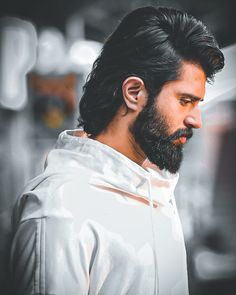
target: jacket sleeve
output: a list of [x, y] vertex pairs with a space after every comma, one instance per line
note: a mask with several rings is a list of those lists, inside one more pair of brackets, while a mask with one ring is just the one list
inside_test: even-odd
[[11, 253], [11, 268], [12, 282], [15, 295], [61, 295], [88, 294], [89, 283], [88, 274], [88, 264], [86, 261], [86, 254], [82, 246], [81, 247], [74, 229], [73, 223], [70, 218], [52, 216], [52, 217], [31, 218], [26, 220], [21, 220], [17, 226], [12, 244]]

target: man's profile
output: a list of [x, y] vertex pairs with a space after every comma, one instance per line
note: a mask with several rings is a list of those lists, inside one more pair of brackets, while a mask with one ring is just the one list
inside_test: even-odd
[[81, 294], [122, 295], [126, 294], [143, 295], [183, 295], [188, 294], [188, 286], [185, 248], [181, 226], [174, 198], [174, 191], [178, 178], [178, 172], [183, 156], [183, 148], [195, 129], [201, 127], [200, 101], [204, 98], [206, 81], [212, 79], [216, 73], [223, 68], [224, 58], [213, 36], [201, 22], [183, 12], [168, 8], [143, 7], [136, 10], [127, 15], [105, 42], [101, 54], [95, 62], [84, 87], [84, 92], [80, 102], [79, 129], [62, 132], [54, 149], [48, 154], [46, 170], [27, 185], [16, 206], [14, 214], [14, 235], [11, 252], [11, 268], [15, 294], [43, 294], [68, 295]]

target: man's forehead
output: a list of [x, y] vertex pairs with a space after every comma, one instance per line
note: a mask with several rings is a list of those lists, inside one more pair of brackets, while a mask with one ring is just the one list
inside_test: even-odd
[[189, 97], [195, 100], [202, 100], [205, 94], [206, 78], [205, 72], [203, 70], [200, 66], [192, 63], [188, 63], [184, 62], [181, 68], [181, 71], [179, 76], [177, 80], [168, 82], [164, 87], [169, 88], [169, 90], [175, 92], [176, 95], [182, 96]]
[[189, 61], [186, 61], [182, 62], [180, 67], [179, 76], [177, 79], [178, 80], [187, 80], [185, 81], [192, 80], [201, 79], [205, 81], [206, 83], [207, 78], [205, 73], [201, 65]]

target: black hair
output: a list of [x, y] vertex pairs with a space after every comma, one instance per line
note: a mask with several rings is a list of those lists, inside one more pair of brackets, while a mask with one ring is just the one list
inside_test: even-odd
[[181, 62], [186, 61], [190, 61], [200, 65], [204, 71], [208, 80], [213, 79], [215, 73], [222, 69], [224, 65], [224, 57], [218, 46], [216, 40], [203, 23], [187, 13], [171, 8], [161, 7], [157, 8], [149, 6], [137, 9], [126, 15], [116, 29], [107, 39], [97, 60], [94, 62], [92, 70], [83, 88], [83, 94], [79, 106], [80, 109], [79, 126], [84, 128], [84, 131], [94, 136], [102, 132], [109, 124], [114, 117], [123, 102], [122, 88], [122, 84], [125, 79], [130, 76], [137, 76], [143, 80], [150, 100], [156, 97], [165, 83], [177, 79], [179, 74]]

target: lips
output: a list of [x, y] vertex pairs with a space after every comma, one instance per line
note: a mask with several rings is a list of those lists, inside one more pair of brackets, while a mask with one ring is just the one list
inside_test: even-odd
[[179, 138], [179, 142], [182, 144], [185, 144], [187, 140], [187, 137], [186, 136], [182, 136]]
[[191, 128], [187, 128], [189, 129], [180, 129], [173, 134], [172, 133], [171, 140], [174, 144], [181, 145], [185, 144], [187, 141], [187, 140], [191, 138], [193, 134], [193, 132]]
[[180, 136], [182, 137], [178, 137], [175, 141], [174, 139], [174, 143], [178, 145], [182, 145], [186, 143], [187, 141], [187, 137], [185, 136]]

